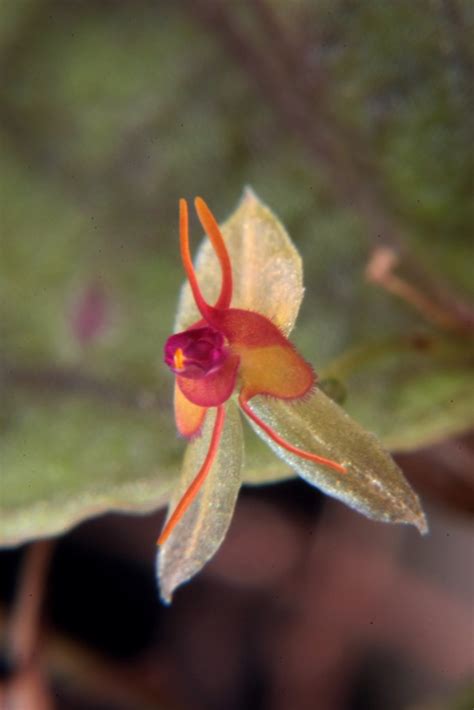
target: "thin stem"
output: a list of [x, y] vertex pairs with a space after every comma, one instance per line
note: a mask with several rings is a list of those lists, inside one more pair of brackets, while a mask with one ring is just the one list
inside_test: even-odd
[[217, 409], [217, 412], [210, 444], [205, 460], [196, 476], [180, 500], [171, 516], [167, 522], [157, 542], [158, 545], [163, 545], [166, 541], [178, 522], [183, 516], [195, 498], [204, 482], [211, 468], [217, 454], [224, 424], [226, 411], [224, 405], [220, 405]]
[[291, 453], [299, 457], [325, 466], [343, 474], [348, 472], [345, 466], [332, 460], [304, 450], [294, 446], [281, 437], [268, 425], [253, 412], [241, 393], [239, 397], [239, 405], [248, 417], [253, 420], [256, 425], [260, 428], [277, 444]]
[[26, 551], [16, 597], [9, 624], [9, 652], [14, 663], [21, 667], [29, 665], [37, 653], [39, 644], [41, 615], [45, 591], [45, 583], [53, 546], [52, 540], [44, 540], [30, 544]]
[[399, 264], [399, 256], [389, 247], [380, 247], [375, 249], [366, 268], [366, 277], [372, 282], [380, 286], [390, 293], [400, 298], [417, 310], [425, 319], [446, 330], [463, 331], [472, 331], [474, 327], [474, 314], [470, 308], [459, 303], [446, 303], [436, 300], [425, 293], [418, 286], [394, 272]]

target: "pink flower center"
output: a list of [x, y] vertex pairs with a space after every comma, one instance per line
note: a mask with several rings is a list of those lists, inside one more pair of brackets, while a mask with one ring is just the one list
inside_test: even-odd
[[227, 358], [227, 351], [224, 336], [217, 330], [207, 326], [187, 330], [169, 337], [164, 348], [164, 361], [175, 374], [192, 379], [202, 378], [217, 369]]

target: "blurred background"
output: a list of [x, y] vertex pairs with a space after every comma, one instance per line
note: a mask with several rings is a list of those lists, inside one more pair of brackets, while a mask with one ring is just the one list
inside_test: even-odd
[[[21, 710], [181, 710], [438, 710], [474, 708], [473, 543], [474, 488], [472, 247], [474, 6], [469, 0], [432, 0], [388, 2], [308, 0], [4, 0], [0, 7], [1, 258], [0, 263], [0, 544], [0, 707]], [[249, 436], [246, 480], [227, 539], [203, 573], [177, 592], [170, 608], [160, 603], [155, 578], [155, 542], [164, 518], [166, 501], [179, 473], [184, 444], [176, 437], [172, 413], [172, 380], [161, 361], [162, 345], [172, 329], [182, 272], [177, 249], [178, 197], [204, 196], [221, 222], [234, 210], [246, 185], [250, 185], [285, 224], [304, 260], [306, 294], [293, 340], [350, 413], [383, 439], [422, 498], [431, 534], [370, 522], [296, 479], [284, 480], [275, 460]]]

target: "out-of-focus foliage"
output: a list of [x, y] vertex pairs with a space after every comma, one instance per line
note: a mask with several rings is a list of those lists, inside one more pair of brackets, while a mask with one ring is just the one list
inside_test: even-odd
[[[188, 11], [194, 3], [108, 2], [67, 3], [51, 0], [7, 2], [0, 10], [0, 62], [4, 68], [0, 107], [2, 243], [0, 286], [1, 328], [1, 541], [10, 542], [60, 530], [84, 516], [113, 507], [141, 510], [163, 504], [179, 471], [183, 447], [173, 432], [171, 379], [161, 362], [161, 345], [172, 328], [181, 274], [176, 242], [178, 197], [202, 194], [222, 220], [233, 208], [245, 183], [250, 183], [285, 223], [304, 259], [306, 295], [294, 340], [308, 358], [347, 386], [347, 410], [392, 447], [412, 448], [468, 428], [473, 389], [468, 338], [434, 331], [410, 308], [364, 281], [364, 268], [374, 241], [360, 210], [334, 193], [325, 165], [279, 117], [264, 91], [258, 90], [222, 31], [210, 32], [205, 13]], [[329, 79], [312, 93], [315, 118], [323, 101], [327, 117], [357, 133], [362, 142], [353, 142], [354, 160], [374, 160], [383, 189], [383, 208], [400, 219], [405, 248], [465, 298], [472, 294], [469, 256], [473, 214], [469, 194], [471, 119], [469, 80], [469, 22], [456, 22], [440, 5], [406, 2], [395, 3], [297, 3], [290, 17], [281, 1], [273, 7], [289, 36], [301, 40], [306, 73], [324, 71]], [[247, 455], [247, 478], [256, 482], [288, 475], [255, 442]], [[77, 320], [87, 321], [88, 293], [99, 286], [102, 300], [95, 326], [85, 338]], [[235, 18], [258, 43], [259, 26], [248, 5], [235, 10]], [[461, 18], [472, 14], [472, 5], [460, 3]], [[348, 350], [357, 355], [330, 363]], [[413, 337], [429, 330], [427, 341]]]

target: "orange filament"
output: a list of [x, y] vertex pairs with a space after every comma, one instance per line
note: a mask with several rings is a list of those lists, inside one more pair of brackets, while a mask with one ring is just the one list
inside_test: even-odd
[[194, 269], [190, 252], [189, 245], [188, 209], [186, 200], [181, 198], [179, 203], [180, 209], [180, 245], [182, 261], [193, 295], [196, 304], [203, 318], [207, 320], [212, 316], [212, 310], [205, 300], [201, 292]]
[[[214, 308], [224, 309], [229, 307], [232, 296], [232, 270], [229, 256], [220, 230], [212, 214], [204, 201], [200, 198], [196, 198], [195, 207], [202, 225], [209, 237], [220, 263], [222, 272], [222, 284], [220, 294]], [[211, 323], [215, 309], [206, 302], [200, 289], [192, 261], [189, 245], [189, 227], [187, 202], [181, 197], [180, 202], [180, 244], [182, 261], [197, 306], [204, 319]]]
[[171, 516], [167, 522], [157, 542], [158, 546], [164, 544], [177, 524], [189, 507], [197, 495], [209, 472], [215, 459], [218, 449], [222, 433], [225, 417], [225, 407], [221, 404], [217, 409], [216, 417], [210, 444], [206, 457], [199, 471], [177, 505]]
[[196, 197], [194, 204], [199, 219], [212, 244], [221, 266], [222, 278], [221, 292], [215, 304], [215, 308], [225, 309], [229, 308], [231, 302], [233, 289], [232, 276], [232, 268], [229, 255], [221, 232], [215, 219], [209, 208], [202, 198]]
[[282, 438], [268, 425], [263, 421], [252, 411], [247, 402], [241, 394], [239, 397], [239, 404], [242, 409], [255, 423], [259, 427], [276, 443], [283, 448], [301, 458], [306, 459], [325, 466], [343, 474], [347, 474], [347, 469], [342, 465], [330, 459], [306, 451], [294, 446]]
[[183, 352], [181, 348], [177, 348], [177, 349], [174, 354], [173, 359], [175, 369], [180, 370], [182, 370], [184, 366], [185, 358]]

